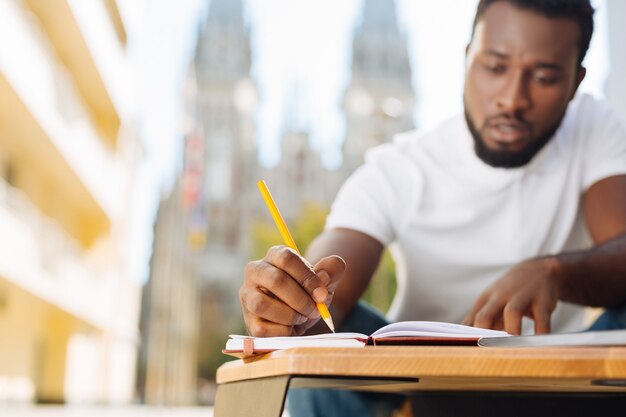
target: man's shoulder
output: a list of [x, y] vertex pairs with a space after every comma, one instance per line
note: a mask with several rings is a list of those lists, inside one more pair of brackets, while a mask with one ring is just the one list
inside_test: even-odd
[[604, 99], [598, 98], [591, 94], [584, 92], [579, 92], [574, 97], [571, 102], [571, 106], [575, 108], [584, 109], [596, 109], [602, 111], [610, 111], [611, 105]]
[[578, 93], [571, 102], [568, 108], [568, 115], [567, 120], [574, 125], [579, 127], [582, 125], [594, 125], [601, 128], [608, 119], [618, 119], [616, 112], [606, 100], [597, 98], [587, 93]]
[[563, 151], [572, 152], [578, 148], [581, 156], [588, 157], [588, 152], [584, 149], [602, 147], [602, 143], [613, 141], [617, 138], [623, 138], [626, 133], [624, 122], [613, 107], [606, 101], [585, 93], [578, 93], [570, 103], [565, 116], [557, 132], [556, 146]]
[[390, 142], [372, 148], [366, 152], [365, 157], [366, 164], [375, 166], [382, 170], [392, 172], [394, 176], [404, 177], [408, 175], [415, 175], [433, 166], [447, 166], [464, 147], [458, 146], [458, 142], [470, 141], [462, 135], [469, 135], [462, 115], [457, 115], [444, 120], [431, 128], [423, 129], [416, 129], [396, 134]]

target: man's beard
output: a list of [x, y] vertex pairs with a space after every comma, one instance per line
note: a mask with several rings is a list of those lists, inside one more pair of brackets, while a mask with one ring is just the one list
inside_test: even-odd
[[[474, 140], [474, 149], [477, 156], [484, 162], [492, 167], [501, 168], [517, 168], [528, 164], [531, 160], [551, 139], [560, 125], [564, 115], [564, 113], [551, 128], [539, 137], [531, 140], [526, 147], [518, 151], [500, 150], [493, 150], [487, 147], [479, 131], [470, 116], [465, 105], [465, 117], [468, 128]], [[487, 126], [490, 119], [506, 117], [514, 117], [506, 114], [501, 114], [488, 118], [483, 125]], [[520, 122], [526, 124], [530, 135], [532, 135], [533, 131], [532, 127], [522, 120], [516, 119]]]

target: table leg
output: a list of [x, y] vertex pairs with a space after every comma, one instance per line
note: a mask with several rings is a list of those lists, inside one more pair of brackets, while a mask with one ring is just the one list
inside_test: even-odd
[[280, 376], [282, 377], [265, 378], [228, 383], [219, 385], [217, 389], [214, 412], [215, 417], [280, 417], [284, 407], [286, 395], [289, 386], [290, 376]]

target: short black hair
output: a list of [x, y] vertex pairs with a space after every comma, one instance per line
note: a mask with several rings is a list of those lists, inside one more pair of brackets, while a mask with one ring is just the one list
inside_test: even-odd
[[477, 24], [487, 8], [492, 4], [498, 1], [506, 1], [511, 4], [520, 8], [530, 10], [538, 13], [550, 18], [569, 18], [575, 20], [579, 26], [581, 34], [578, 45], [579, 48], [578, 65], [581, 66], [590, 44], [591, 39], [594, 28], [594, 23], [593, 18], [594, 10], [589, 0], [480, 0], [477, 8], [472, 30], [472, 39]]

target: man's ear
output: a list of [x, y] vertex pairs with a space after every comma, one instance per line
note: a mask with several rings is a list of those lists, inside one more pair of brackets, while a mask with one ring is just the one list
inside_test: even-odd
[[578, 88], [585, 77], [586, 75], [586, 68], [582, 66], [580, 66], [578, 70], [575, 87], [572, 92], [570, 99], [571, 100], [574, 96]]

